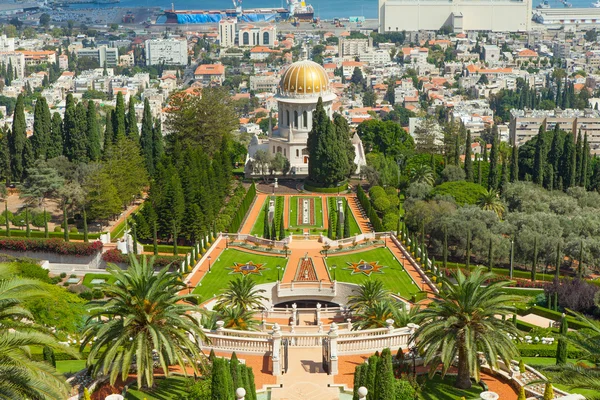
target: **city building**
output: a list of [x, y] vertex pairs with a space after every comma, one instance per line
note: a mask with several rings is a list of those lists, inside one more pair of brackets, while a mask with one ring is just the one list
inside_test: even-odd
[[229, 18], [227, 19], [222, 19], [219, 23], [219, 34], [218, 38], [220, 47], [225, 49], [235, 46], [236, 33], [237, 19], [233, 18]]
[[500, 59], [500, 55], [501, 53], [499, 47], [496, 45], [484, 45], [483, 47], [483, 51], [484, 61], [490, 63], [495, 63], [499, 61]]
[[26, 65], [52, 64], [56, 63], [56, 52], [47, 50], [36, 51], [20, 50], [15, 51], [21, 53], [25, 56], [24, 57]]
[[146, 65], [153, 65], [163, 64], [167, 65], [188, 65], [188, 52], [187, 41], [184, 39], [154, 39], [145, 41], [145, 45]]
[[62, 70], [67, 70], [69, 61], [68, 59], [68, 55], [64, 54], [62, 54], [58, 56], [58, 58], [59, 68]]
[[194, 73], [194, 78], [200, 82], [204, 85], [217, 84], [222, 84], [225, 78], [225, 69], [224, 65], [220, 64], [200, 64], [196, 69]]
[[8, 66], [10, 63], [16, 72], [16, 77], [20, 78], [24, 77], [25, 73], [25, 57], [23, 53], [19, 52], [0, 52], [0, 64], [4, 64]]
[[263, 92], [275, 92], [279, 82], [279, 78], [273, 74], [266, 74], [264, 75], [251, 75], [249, 79], [249, 85], [251, 90], [258, 93]]
[[339, 39], [339, 52], [341, 57], [348, 56], [358, 56], [362, 53], [370, 51], [373, 47], [373, 39], [372, 37], [361, 39], [347, 39], [343, 37]]
[[75, 51], [78, 58], [84, 57], [88, 57], [98, 61], [100, 67], [114, 67], [118, 65], [119, 59], [118, 48], [110, 48], [106, 46], [100, 46], [96, 48], [83, 48]]
[[239, 46], [246, 47], [262, 46], [271, 48], [275, 46], [276, 34], [276, 26], [270, 26], [258, 27], [252, 26], [247, 26], [239, 30], [238, 41]]
[[15, 39], [13, 38], [9, 38], [5, 35], [0, 35], [0, 52], [11, 52], [15, 50], [15, 45], [14, 47]]
[[532, 0], [457, 0], [453, 1], [437, 0], [379, 0], [379, 32], [406, 31], [416, 31], [423, 30], [436, 31], [448, 25], [454, 32], [473, 31], [514, 32], [525, 32], [530, 31], [532, 11]]
[[[284, 73], [280, 81], [276, 97], [278, 117], [278, 128], [274, 130], [270, 129], [268, 140], [261, 142], [256, 135], [251, 140], [246, 167], [246, 174], [252, 174], [252, 158], [258, 150], [265, 150], [273, 155], [280, 153], [290, 161], [290, 175], [307, 175], [309, 154], [307, 147], [308, 133], [312, 129], [313, 115], [317, 102], [321, 98], [327, 115], [331, 118], [333, 113], [333, 103], [337, 98], [332, 90], [327, 73], [321, 65], [309, 60], [304, 60], [291, 64]], [[356, 134], [353, 140], [356, 153], [355, 163], [360, 167], [366, 165], [362, 143]]]
[[558, 124], [561, 129], [576, 135], [581, 131], [582, 136], [587, 134], [590, 148], [592, 154], [600, 154], [600, 111], [592, 109], [580, 110], [573, 109], [559, 110], [522, 110], [512, 109], [509, 125], [509, 132], [510, 142], [519, 146], [531, 139], [537, 135], [541, 126], [546, 130], [552, 130]]

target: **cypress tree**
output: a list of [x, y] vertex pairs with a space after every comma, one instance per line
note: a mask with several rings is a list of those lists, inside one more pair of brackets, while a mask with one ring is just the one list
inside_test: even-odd
[[56, 362], [54, 350], [51, 347], [47, 346], [43, 346], [43, 359], [53, 367], [56, 368]]
[[49, 238], [48, 218], [48, 215], [46, 210], [45, 207], [43, 212], [44, 214], [44, 236], [45, 238]]
[[87, 163], [89, 161], [88, 154], [88, 146], [90, 146], [89, 140], [87, 132], [88, 127], [87, 118], [87, 110], [83, 103], [84, 102], [79, 102], [76, 107], [76, 128], [70, 138], [69, 148], [70, 150], [67, 155], [71, 161]]
[[123, 94], [119, 92], [116, 99], [116, 106], [113, 112], [113, 144], [117, 142], [121, 138], [126, 136], [126, 120], [124, 99]]
[[509, 173], [507, 164], [507, 160], [503, 157], [502, 156], [502, 160], [501, 179], [500, 190], [503, 191], [507, 188], [509, 180]]
[[556, 254], [555, 267], [556, 267], [555, 272], [555, 280], [559, 281], [560, 277], [561, 255], [560, 250], [560, 241], [558, 241], [557, 244]]
[[389, 348], [386, 348], [382, 351], [380, 359], [377, 365], [375, 391], [375, 398], [379, 400], [384, 400], [393, 399], [395, 396], [395, 383], [394, 370], [393, 370], [391, 353]]
[[20, 94], [17, 99], [13, 115], [12, 131], [9, 137], [9, 147], [11, 159], [11, 175], [13, 180], [20, 181], [23, 177], [25, 172], [23, 154], [27, 140], [25, 115], [24, 112], [24, 99], [22, 94]]
[[562, 153], [563, 147], [561, 141], [561, 135], [559, 130], [559, 126], [557, 123], [553, 132], [553, 136], [551, 145], [550, 150], [548, 154], [547, 161], [552, 167], [555, 180], [553, 182], [553, 187], [556, 187], [557, 185], [555, 181], [560, 167], [560, 160]]
[[[375, 399], [375, 384], [376, 380], [377, 366], [380, 360], [379, 356], [375, 355], [369, 357], [368, 362], [369, 362], [368, 366], [367, 385], [366, 387], [371, 394], [370, 399]], [[369, 399], [369, 396], [366, 398]]]
[[83, 228], [84, 242], [89, 242], [88, 233], [87, 216], [85, 206], [83, 208], [83, 216], [82, 214], [83, 222]]
[[518, 148], [515, 143], [512, 147], [511, 156], [510, 180], [510, 182], [515, 182], [519, 180], [518, 159]]
[[248, 400], [257, 400], [255, 383], [255, 379], [252, 368], [251, 367], [247, 367], [248, 375], [248, 381], [249, 393], [251, 394], [251, 398]]
[[496, 123], [492, 128], [492, 145], [490, 155], [490, 166], [488, 178], [488, 190], [496, 190], [498, 186], [498, 145], [498, 129]]
[[345, 238], [349, 238], [350, 236], [350, 220], [349, 216], [350, 214], [350, 210], [347, 203], [346, 203], [344, 215], [344, 223], [343, 232], [344, 230], [343, 237]]
[[492, 272], [493, 266], [493, 242], [492, 238], [491, 237], [489, 241], [488, 256], [488, 271], [491, 272]]
[[36, 102], [34, 112], [33, 136], [31, 138], [32, 146], [35, 159], [40, 159], [38, 158], [46, 159], [49, 145], [52, 127], [52, 118], [46, 101], [44, 97], [40, 97]]
[[545, 161], [545, 131], [541, 125], [537, 136], [537, 140], [535, 150], [533, 172], [533, 182], [539, 185], [543, 185], [543, 176]]
[[534, 282], [536, 281], [536, 277], [538, 258], [538, 248], [537, 237], [535, 237], [534, 240], [534, 245], [533, 256], [531, 274], [531, 281]]
[[460, 123], [460, 131], [456, 134], [455, 138], [454, 143], [455, 146], [453, 155], [454, 157], [453, 161], [455, 166], [460, 166], [460, 141], [461, 135], [464, 131], [464, 124]]
[[269, 204], [268, 199], [265, 203], [264, 213], [264, 217], [263, 221], [264, 225], [263, 230], [263, 237], [266, 239], [270, 239], [269, 218], [268, 219], [269, 209]]
[[330, 214], [328, 220], [328, 232], [327, 234], [328, 238], [333, 239], [333, 227], [332, 229], [333, 223], [331, 213]]
[[103, 148], [103, 155], [105, 159], [108, 153], [110, 153], [110, 149], [112, 146], [114, 138], [113, 123], [112, 117], [113, 113], [111, 111], [107, 111], [105, 119], [104, 143]]
[[238, 374], [238, 368], [240, 364], [240, 363], [235, 352], [233, 352], [229, 363], [230, 371], [231, 376], [234, 390], [236, 390], [239, 386], [240, 388], [240, 378], [241, 378]]
[[69, 231], [68, 224], [67, 213], [66, 202], [64, 202], [63, 207], [63, 220], [64, 240], [67, 242], [69, 242]]
[[47, 152], [47, 159], [51, 159], [62, 155], [63, 153], [64, 140], [63, 133], [63, 122], [61, 117], [59, 113], [55, 112], [52, 116], [51, 125], [51, 131], [50, 138], [48, 143]]
[[31, 237], [31, 232], [29, 222], [29, 212], [27, 207], [25, 210], [25, 215], [26, 233], [26, 237], [29, 238]]
[[25, 179], [27, 175], [28, 170], [35, 164], [35, 157], [33, 151], [31, 140], [27, 139], [25, 140], [22, 156], [23, 164], [23, 179]]
[[580, 280], [583, 276], [583, 255], [584, 257], [583, 250], [583, 242], [581, 239], [580, 244], [580, 249], [578, 261], [578, 269], [577, 276]]
[[128, 111], [126, 121], [126, 133], [128, 137], [137, 141], [139, 140], [139, 130], [137, 124], [137, 119], [135, 111], [135, 100], [134, 96], [131, 96], [129, 102], [128, 107]]
[[158, 119], [155, 122], [154, 127], [152, 131], [153, 135], [152, 141], [153, 147], [153, 153], [154, 161], [153, 163], [155, 167], [160, 161], [163, 156], [164, 152], [163, 138], [162, 134], [161, 123]]
[[155, 256], [158, 255], [158, 251], [157, 234], [157, 223], [158, 222], [154, 221], [153, 228], [153, 252]]
[[583, 160], [583, 140], [581, 130], [579, 130], [577, 139], [576, 148], [576, 164], [575, 181], [575, 185], [581, 185], [582, 168]]
[[563, 315], [561, 319], [560, 328], [560, 336], [557, 343], [556, 358], [556, 365], [563, 365], [567, 363], [567, 343], [564, 338], [568, 332], [568, 323], [566, 317]]
[[481, 157], [478, 162], [478, 173], [477, 182], [480, 186], [482, 183], [482, 162]]
[[[569, 178], [569, 187], [573, 187], [576, 185], [577, 171], [576, 169], [577, 167], [576, 161], [577, 153], [575, 146], [575, 144], [573, 141], [573, 146], [572, 151], [570, 154], [571, 158], [570, 159]], [[575, 139], [573, 136], [573, 140]]]
[[[338, 217], [336, 223], [336, 239], [339, 240], [339, 239], [343, 239], [343, 229], [342, 220], [338, 214]], [[340, 212], [336, 210], [336, 214]]]
[[470, 266], [471, 248], [471, 231], [469, 228], [467, 231], [466, 251], [466, 255], [465, 266], [468, 272]]
[[176, 257], [178, 254], [178, 240], [179, 232], [177, 224], [175, 220], [173, 218], [171, 230], [173, 239], [173, 253]]
[[5, 220], [6, 232], [6, 236], [9, 237], [11, 236], [10, 227], [10, 221], [9, 212], [7, 206], [7, 201], [5, 201]]
[[[576, 160], [576, 152], [574, 140], [574, 136], [572, 134], [568, 133], [565, 138], [562, 152], [559, 164], [558, 178], [562, 183], [564, 191], [570, 187], [574, 186], [575, 182]], [[559, 181], [559, 188], [561, 186]]]
[[581, 171], [580, 186], [587, 188], [588, 184], [588, 176], [589, 160], [590, 150], [589, 146], [587, 132], [584, 136], [584, 139], [582, 153], [582, 164]]
[[143, 112], [141, 134], [140, 138], [140, 142], [141, 152], [143, 156], [145, 161], [146, 167], [150, 175], [153, 175], [155, 170], [154, 165], [155, 161], [153, 151], [154, 151], [153, 140], [153, 130], [152, 117], [149, 102], [147, 97], [144, 102], [144, 108]]
[[282, 212], [279, 223], [279, 240], [283, 240], [285, 237], [285, 232], [284, 221], [283, 212]]
[[73, 145], [73, 136], [76, 135], [77, 123], [76, 108], [73, 96], [69, 93], [66, 98], [66, 103], [64, 116], [63, 123], [63, 132], [64, 136], [63, 147], [63, 154], [72, 161], [73, 159], [72, 149]]
[[96, 110], [94, 101], [90, 100], [87, 105], [86, 125], [87, 131], [87, 155], [90, 161], [97, 161], [101, 158], [100, 136], [100, 132], [98, 123], [97, 118]]
[[465, 160], [464, 167], [466, 179], [467, 182], [473, 182], [473, 162], [471, 158], [472, 157], [471, 142], [471, 133], [469, 129], [466, 134], [465, 151]]
[[274, 241], [278, 240], [277, 239], [277, 234], [276, 225], [275, 216], [274, 214], [272, 222], [271, 227], [270, 239]]
[[358, 390], [361, 385], [361, 377], [364, 370], [365, 364], [360, 364], [355, 368], [353, 384], [353, 400], [359, 400], [358, 391]]

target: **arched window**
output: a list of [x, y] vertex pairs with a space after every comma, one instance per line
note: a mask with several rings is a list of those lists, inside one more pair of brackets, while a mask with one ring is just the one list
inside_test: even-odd
[[268, 32], [264, 32], [263, 35], [263, 45], [269, 45], [270, 43], [269, 37], [269, 33]]
[[299, 157], [300, 155], [299, 149], [296, 149], [296, 157]]
[[243, 35], [243, 45], [247, 45], [251, 44], [249, 42], [249, 34], [248, 32], [244, 32]]
[[276, 147], [274, 145], [273, 147], [273, 153], [277, 152], [276, 151]]
[[303, 127], [306, 128], [307, 128], [308, 124], [307, 123], [308, 119], [308, 115], [307, 111], [304, 111], [303, 114]]
[[283, 151], [283, 155], [286, 156], [286, 150], [284, 147]]
[[286, 110], [286, 121], [288, 128], [290, 125], [290, 117], [289, 110]]
[[281, 153], [282, 151], [282, 147], [281, 146], [277, 146], [277, 153]]
[[294, 127], [297, 128], [298, 128], [298, 112], [296, 111], [294, 111]]

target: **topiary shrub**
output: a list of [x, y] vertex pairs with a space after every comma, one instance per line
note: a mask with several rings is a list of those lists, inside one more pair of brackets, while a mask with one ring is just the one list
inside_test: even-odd
[[520, 373], [525, 373], [526, 371], [525, 365], [522, 359], [521, 361], [520, 359], [519, 364], [519, 369]]
[[64, 272], [63, 272], [59, 274], [60, 278], [64, 278], [68, 275]]
[[79, 233], [77, 228], [75, 227], [71, 227], [69, 230], [70, 233], [75, 233], [75, 234]]
[[549, 382], [547, 382], [545, 386], [545, 388], [543, 396], [543, 400], [552, 400], [554, 397], [554, 392], [552, 384]]
[[61, 226], [55, 226], [53, 230], [55, 232], [62, 232], [62, 230]]
[[519, 392], [519, 394], [517, 400], [526, 400], [527, 398], [525, 394], [525, 391], [523, 387], [520, 387]]

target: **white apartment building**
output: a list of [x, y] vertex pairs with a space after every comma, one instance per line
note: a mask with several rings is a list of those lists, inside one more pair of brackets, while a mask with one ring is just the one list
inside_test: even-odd
[[146, 40], [145, 45], [146, 65], [153, 65], [162, 64], [171, 65], [188, 65], [188, 54], [187, 41], [184, 39], [154, 39], [152, 40]]
[[276, 32], [276, 27], [274, 26], [254, 27], [256, 26], [247, 26], [239, 30], [239, 35], [238, 42], [239, 46], [246, 47], [264, 46], [271, 48], [275, 46]]
[[391, 60], [389, 51], [379, 49], [375, 50], [371, 49], [372, 50], [362, 53], [360, 53], [359, 57], [361, 62], [367, 63], [372, 66], [377, 65], [382, 65], [390, 62]]
[[280, 79], [276, 75], [270, 74], [272, 75], [254, 75], [250, 76], [249, 82], [250, 90], [257, 92], [275, 92]]
[[119, 59], [118, 48], [110, 48], [106, 46], [100, 46], [96, 48], [83, 48], [76, 51], [77, 57], [88, 57], [94, 59], [98, 61], [100, 67], [114, 67], [118, 65]]
[[218, 37], [220, 46], [225, 49], [228, 48], [233, 47], [235, 44], [236, 33], [237, 19], [233, 18], [229, 19], [222, 19], [219, 23], [219, 30]]
[[369, 52], [373, 47], [373, 41], [372, 37], [362, 39], [351, 39], [339, 38], [339, 52], [341, 57], [348, 56], [358, 56], [363, 53]]
[[17, 52], [0, 52], [0, 64], [4, 64], [8, 66], [10, 63], [16, 72], [16, 77], [19, 78], [24, 77], [25, 71], [25, 57], [23, 53]]
[[13, 38], [9, 38], [8, 39], [6, 35], [0, 35], [0, 52], [11, 52], [15, 50], [15, 39]]

